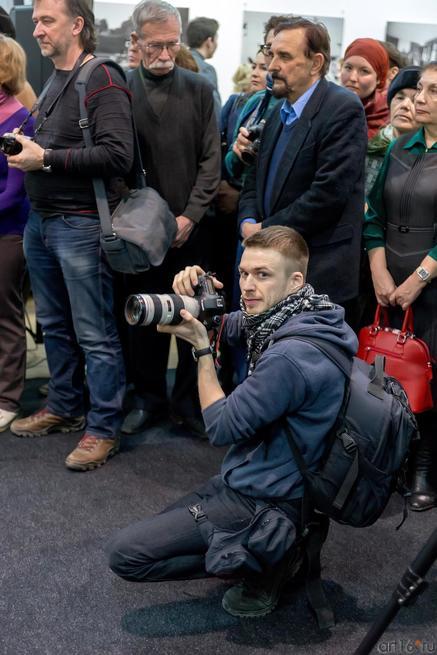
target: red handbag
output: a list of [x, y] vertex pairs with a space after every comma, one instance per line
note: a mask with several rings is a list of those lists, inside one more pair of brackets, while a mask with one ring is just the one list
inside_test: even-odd
[[379, 304], [376, 310], [374, 321], [372, 325], [362, 328], [359, 333], [359, 344], [357, 357], [371, 364], [379, 353], [385, 357], [385, 372], [399, 381], [407, 394], [411, 409], [415, 413], [420, 413], [432, 409], [433, 402], [430, 384], [433, 376], [430, 351], [426, 343], [414, 336], [413, 323], [413, 314], [411, 306], [406, 310], [401, 330], [389, 327], [388, 311]]

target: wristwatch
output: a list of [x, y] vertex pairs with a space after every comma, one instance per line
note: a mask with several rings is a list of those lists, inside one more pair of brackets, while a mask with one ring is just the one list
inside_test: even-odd
[[44, 149], [43, 160], [43, 165], [41, 169], [43, 172], [50, 173], [52, 172], [52, 169], [51, 164], [47, 165], [44, 163], [46, 159], [46, 155], [50, 152], [51, 152], [51, 149], [46, 149], [45, 151]]
[[197, 350], [193, 347], [192, 348], [192, 354], [195, 361], [198, 362], [199, 358], [206, 355], [212, 355], [214, 359], [215, 355], [216, 354], [212, 345], [209, 346], [209, 347]]
[[421, 280], [425, 282], [431, 282], [430, 278], [431, 274], [427, 269], [422, 266], [418, 266], [415, 271]]

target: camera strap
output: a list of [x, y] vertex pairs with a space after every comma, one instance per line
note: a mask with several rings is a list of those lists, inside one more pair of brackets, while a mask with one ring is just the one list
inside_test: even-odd
[[212, 347], [214, 351], [214, 361], [216, 369], [220, 371], [222, 367], [222, 361], [220, 356], [221, 352], [220, 350], [221, 344], [221, 339], [224, 327], [226, 320], [226, 315], [223, 315], [218, 330], [214, 330], [212, 337], [210, 341]]
[[[34, 132], [34, 137], [39, 133], [55, 107], [57, 103], [74, 77], [77, 71], [83, 63], [85, 58], [90, 53], [82, 52], [76, 61], [74, 66], [60, 90], [45, 112], [43, 117], [40, 123]], [[30, 110], [27, 116], [19, 127], [19, 132], [21, 133], [34, 113], [39, 110], [56, 76], [56, 68], [48, 79], [36, 101]]]

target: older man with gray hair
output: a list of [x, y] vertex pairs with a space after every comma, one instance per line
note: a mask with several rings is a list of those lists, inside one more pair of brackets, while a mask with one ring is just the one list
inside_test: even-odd
[[[220, 138], [214, 112], [214, 104], [211, 86], [202, 76], [177, 66], [174, 59], [180, 48], [181, 22], [178, 10], [169, 3], [157, 0], [146, 0], [137, 5], [133, 14], [134, 31], [132, 35], [133, 42], [138, 44], [142, 60], [140, 66], [130, 74], [130, 86], [133, 96], [133, 108], [141, 153], [148, 183], [164, 197], [176, 217], [178, 231], [172, 248], [161, 266], [145, 273], [127, 278], [127, 292], [166, 293], [170, 289], [173, 278], [177, 271], [200, 260], [207, 267], [206, 251], [209, 234], [203, 218], [216, 192], [220, 179]], [[135, 388], [134, 407], [123, 423], [122, 432], [129, 434], [134, 433], [156, 421], [160, 414], [167, 412], [166, 372], [169, 348], [169, 335], [158, 334], [154, 328], [141, 327], [134, 330], [127, 343], [128, 359], [128, 375]], [[179, 360], [170, 408], [176, 420], [198, 431], [203, 430], [196, 388], [196, 372], [190, 349], [186, 344], [181, 342], [178, 346]]]

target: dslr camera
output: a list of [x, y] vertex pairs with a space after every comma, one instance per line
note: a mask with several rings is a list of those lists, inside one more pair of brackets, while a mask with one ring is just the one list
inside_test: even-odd
[[261, 136], [266, 122], [264, 119], [258, 123], [248, 128], [249, 133], [247, 137], [251, 143], [245, 149], [241, 151], [241, 159], [245, 164], [250, 165], [254, 163], [258, 153], [261, 140]]
[[10, 156], [19, 154], [22, 150], [22, 146], [16, 139], [14, 133], [6, 133], [2, 135], [4, 136], [0, 136], [0, 150], [6, 155]]
[[180, 314], [180, 309], [186, 309], [209, 329], [218, 326], [225, 311], [224, 297], [215, 288], [210, 274], [199, 276], [194, 297], [175, 294], [135, 294], [128, 297], [125, 307], [125, 318], [130, 325], [177, 325], [183, 320]]

